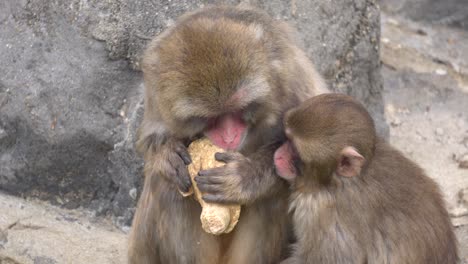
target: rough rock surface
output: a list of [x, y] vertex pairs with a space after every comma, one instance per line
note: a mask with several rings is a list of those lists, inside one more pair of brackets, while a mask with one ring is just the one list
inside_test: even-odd
[[33, 201], [26, 201], [22, 199], [5, 195], [0, 193], [0, 249], [0, 264], [48, 264], [71, 263], [94, 263], [107, 264], [126, 263], [126, 234], [112, 226], [108, 221], [91, 216], [89, 212], [73, 210], [58, 209], [43, 202]]
[[450, 26], [463, 29], [468, 30], [468, 4], [466, 0], [388, 0], [379, 0], [383, 10], [393, 15], [397, 14], [411, 19], [412, 20], [422, 22], [428, 22], [434, 25], [441, 25]]
[[447, 202], [460, 245], [460, 252], [463, 259], [462, 263], [468, 263], [468, 169], [461, 167], [468, 152], [468, 65], [468, 32], [457, 28], [440, 25], [432, 25], [425, 22], [416, 22], [405, 17], [382, 14], [382, 53], [384, 88], [385, 114], [390, 126], [390, 142], [425, 169], [428, 175], [436, 180], [441, 187]]
[[[0, 67], [0, 190], [16, 195], [39, 198], [70, 209], [81, 207], [89, 208], [100, 214], [112, 215], [118, 224], [124, 226], [130, 223], [141, 182], [142, 161], [135, 155], [134, 146], [135, 131], [143, 111], [142, 82], [138, 61], [142, 50], [151, 37], [159, 33], [184, 12], [209, 4], [215, 1], [190, 0], [174, 1], [132, 0], [110, 1], [86, 0], [50, 1], [2, 0], [0, 4], [0, 52], [2, 60]], [[381, 95], [382, 86], [378, 56], [379, 42], [379, 12], [374, 0], [322, 0], [262, 1], [251, 1], [251, 4], [264, 9], [276, 18], [288, 20], [298, 28], [308, 54], [315, 62], [328, 81], [333, 90], [345, 92], [358, 97], [368, 106], [377, 120], [382, 134], [386, 134]], [[236, 4], [237, 0], [220, 1]]]

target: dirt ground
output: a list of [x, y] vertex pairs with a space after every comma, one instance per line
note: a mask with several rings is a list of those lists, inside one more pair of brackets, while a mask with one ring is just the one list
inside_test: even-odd
[[[468, 66], [468, 32], [441, 26], [433, 27], [382, 14], [382, 27], [381, 50], [383, 67], [385, 107], [387, 119], [390, 125], [390, 142], [420, 164], [440, 185], [447, 201], [460, 244], [460, 251], [466, 263], [468, 263]], [[5, 195], [0, 196], [0, 263], [31, 263], [38, 264], [61, 263], [125, 263], [126, 234], [128, 230], [123, 231], [116, 228], [107, 220], [94, 217], [91, 213], [78, 210], [62, 210], [39, 201], [26, 201], [22, 199]]]

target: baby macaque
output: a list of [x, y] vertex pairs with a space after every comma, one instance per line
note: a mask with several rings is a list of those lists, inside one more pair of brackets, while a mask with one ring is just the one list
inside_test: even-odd
[[426, 176], [422, 169], [405, 157], [398, 151], [377, 137], [372, 118], [361, 104], [347, 95], [337, 94], [323, 94], [312, 98], [287, 112], [284, 121], [288, 141], [275, 152], [274, 161], [278, 175], [290, 182], [293, 190], [290, 204], [297, 241], [294, 246], [292, 256], [281, 263], [310, 263], [331, 264], [376, 263], [419, 264], [438, 263], [449, 264], [458, 262], [457, 244], [450, 220], [439, 188], [433, 180]]

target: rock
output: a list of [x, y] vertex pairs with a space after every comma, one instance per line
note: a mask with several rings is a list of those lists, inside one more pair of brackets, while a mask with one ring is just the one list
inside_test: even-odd
[[459, 217], [463, 216], [468, 215], [468, 209], [464, 207], [456, 207], [454, 208], [450, 208], [449, 211], [449, 215], [452, 217]]
[[7, 135], [5, 130], [0, 127], [0, 140], [6, 137]]
[[[136, 202], [133, 189], [140, 190], [142, 182], [142, 160], [134, 151], [135, 134], [143, 113], [143, 84], [138, 62], [141, 52], [151, 38], [173, 23], [178, 16], [188, 11], [204, 6], [207, 0], [158, 1], [144, 0], [101, 1], [95, 0], [45, 1], [5, 0], [0, 2], [0, 52], [2, 56], [0, 67], [0, 145], [0, 189], [12, 194], [43, 199], [68, 208], [86, 207], [99, 214], [112, 214], [116, 223], [122, 226], [130, 225]], [[265, 1], [251, 0], [252, 4], [264, 9], [275, 18], [287, 20], [299, 30], [307, 53], [327, 80], [332, 90], [351, 94], [363, 102], [370, 110], [382, 135], [387, 137], [388, 129], [383, 117], [382, 90], [379, 55], [379, 11], [374, 0], [329, 0]], [[240, 0], [226, 0], [220, 2], [237, 4]]]
[[[460, 119], [459, 118], [456, 122], [457, 127], [462, 128], [463, 128], [465, 124], [464, 120]], [[466, 139], [467, 143], [468, 141], [468, 136]]]
[[[458, 191], [457, 195], [457, 199], [456, 206], [451, 208], [450, 207], [449, 213], [452, 219], [452, 222], [454, 226], [461, 226], [468, 225], [468, 188], [466, 187]], [[462, 244], [466, 244], [468, 240], [464, 239]]]
[[[27, 201], [0, 193], [0, 210], [2, 214], [0, 218], [0, 263], [42, 264], [51, 263], [100, 263], [104, 264], [119, 263], [126, 263], [126, 235], [112, 226], [111, 221], [100, 219], [93, 219], [88, 213], [75, 210], [64, 210], [37, 201]], [[18, 208], [17, 203], [24, 204], [24, 211]]]
[[462, 189], [457, 193], [458, 200], [457, 203], [463, 206], [468, 207], [468, 187], [466, 187]]
[[444, 135], [444, 130], [441, 128], [436, 128], [435, 132], [436, 134], [436, 135], [440, 136]]
[[[400, 116], [404, 122], [404, 126], [390, 127], [390, 141], [396, 148], [407, 151], [414, 151], [411, 159], [418, 163], [440, 186], [450, 211], [459, 243], [459, 251], [462, 259], [468, 259], [468, 220], [466, 199], [468, 180], [466, 171], [458, 167], [459, 154], [467, 152], [463, 140], [466, 135], [467, 128], [466, 124], [467, 116], [466, 106], [468, 101], [468, 95], [465, 82], [467, 70], [466, 58], [468, 54], [468, 32], [441, 25], [435, 25], [423, 21], [416, 22], [405, 17], [406, 10], [402, 9], [395, 15], [390, 15], [384, 11], [381, 15], [382, 20], [382, 38], [390, 38], [389, 44], [382, 41], [381, 52], [381, 58], [383, 63], [384, 95], [386, 105], [394, 105], [395, 109], [406, 108], [410, 111]], [[395, 3], [388, 8], [399, 8], [398, 3], [407, 3], [406, 7], [410, 9], [410, 4], [419, 4], [425, 2], [436, 2], [421, 0], [380, 0], [381, 3]], [[448, 71], [446, 75], [440, 75], [434, 74], [438, 68]], [[444, 136], [439, 136], [435, 133], [437, 128], [442, 128]], [[439, 1], [440, 7], [444, 6], [448, 1]], [[449, 46], [456, 47], [456, 53], [452, 50]], [[392, 120], [390, 114], [387, 119]], [[418, 139], [424, 139], [423, 143]]]
[[465, 136], [461, 142], [465, 147], [466, 148], [468, 148], [468, 135], [466, 138]]
[[[456, 236], [457, 234], [458, 241], [468, 241], [468, 225], [464, 225], [457, 228], [455, 230]], [[468, 264], [468, 243], [459, 243], [459, 249], [461, 261], [460, 263], [463, 264]]]
[[136, 188], [132, 188], [129, 192], [130, 197], [135, 200], [137, 199], [137, 190]]
[[[385, 13], [381, 13], [382, 31], [382, 36], [393, 39], [390, 43], [386, 43], [382, 42], [382, 60], [385, 65], [389, 65], [397, 69], [404, 68], [412, 69], [419, 73], [432, 73], [430, 78], [440, 82], [447, 79], [454, 78], [458, 82], [461, 89], [467, 91], [465, 81], [458, 81], [458, 78], [465, 79], [468, 72], [468, 64], [465, 58], [468, 51], [468, 32], [459, 30], [444, 26], [427, 24], [412, 21], [405, 18], [399, 18], [400, 22], [397, 26], [390, 22], [394, 18]], [[421, 30], [425, 32], [424, 36], [419, 33]]]
[[468, 169], [468, 153], [466, 154], [465, 154], [460, 158], [458, 162], [459, 162], [459, 168], [466, 169]]
[[400, 126], [402, 122], [399, 118], [395, 117], [390, 123], [393, 127]]
[[416, 21], [421, 21], [451, 26], [458, 28], [468, 29], [468, 6], [466, 0], [447, 0], [443, 1], [437, 0], [379, 0], [383, 10], [392, 14], [397, 14], [402, 15]]
[[447, 75], [447, 70], [439, 68], [438, 67], [435, 71], [435, 72], [437, 75], [441, 75], [442, 76]]

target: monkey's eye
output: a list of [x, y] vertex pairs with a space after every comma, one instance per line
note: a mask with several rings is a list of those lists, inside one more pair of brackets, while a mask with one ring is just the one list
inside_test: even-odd
[[190, 117], [184, 120], [184, 122], [191, 123], [203, 123], [207, 121], [207, 118], [195, 116], [191, 116], [193, 117]]
[[293, 157], [300, 158], [298, 150], [295, 143], [291, 140], [289, 140], [291, 147], [291, 149]]
[[302, 164], [303, 164], [300, 156], [296, 146], [292, 140], [289, 140], [291, 148], [291, 160], [293, 165], [296, 169], [296, 170], [300, 171], [302, 168]]
[[203, 126], [207, 125], [208, 122], [209, 124], [209, 118], [194, 116], [195, 117], [191, 117], [187, 120], [187, 124], [188, 123], [196, 125], [205, 125]]
[[251, 103], [246, 107], [243, 109], [243, 113], [242, 117], [246, 123], [254, 123], [256, 119], [256, 115], [261, 107], [259, 103], [254, 102], [252, 103]]

